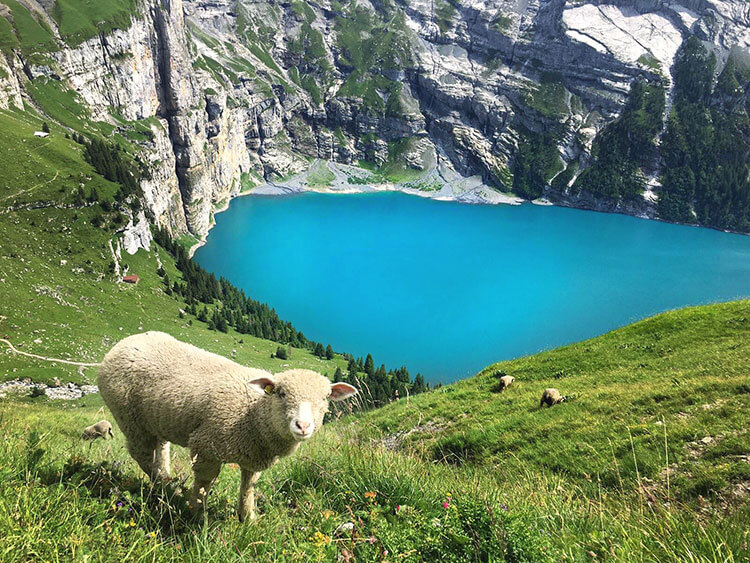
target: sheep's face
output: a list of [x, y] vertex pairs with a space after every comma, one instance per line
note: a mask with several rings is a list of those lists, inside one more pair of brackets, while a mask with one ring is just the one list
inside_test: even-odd
[[298, 369], [281, 373], [271, 378], [256, 379], [252, 383], [255, 388], [266, 395], [265, 400], [269, 401], [271, 412], [270, 421], [277, 433], [281, 435], [290, 434], [293, 439], [300, 441], [308, 440], [322, 425], [324, 416], [328, 411], [329, 400], [341, 401], [357, 393], [357, 389], [346, 383], [332, 383], [325, 377], [313, 371]]

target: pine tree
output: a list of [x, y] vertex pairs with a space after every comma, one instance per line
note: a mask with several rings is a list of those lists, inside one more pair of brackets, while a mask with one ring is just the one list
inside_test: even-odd
[[85, 205], [85, 201], [83, 189], [79, 187], [76, 192], [74, 203], [77, 207], [81, 207]]
[[364, 365], [364, 369], [365, 373], [369, 376], [373, 375], [375, 370], [374, 366], [374, 362], [372, 357], [371, 354], [368, 354], [365, 361]]
[[326, 347], [325, 351], [325, 355], [326, 359], [331, 360], [334, 358], [334, 352], [330, 344]]

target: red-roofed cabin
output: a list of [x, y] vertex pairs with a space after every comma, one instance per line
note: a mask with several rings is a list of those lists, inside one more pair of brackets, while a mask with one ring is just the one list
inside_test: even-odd
[[139, 281], [139, 276], [135, 274], [130, 274], [132, 275], [127, 275], [122, 278], [122, 281], [126, 283], [137, 284]]

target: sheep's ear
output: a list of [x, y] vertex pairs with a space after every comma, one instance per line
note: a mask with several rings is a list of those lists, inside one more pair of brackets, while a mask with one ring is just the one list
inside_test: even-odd
[[276, 382], [272, 379], [268, 377], [262, 377], [251, 380], [249, 383], [249, 387], [260, 394], [273, 394], [276, 386]]
[[333, 401], [341, 401], [354, 395], [359, 391], [353, 386], [349, 384], [343, 382], [339, 382], [331, 385], [331, 392], [330, 399]]

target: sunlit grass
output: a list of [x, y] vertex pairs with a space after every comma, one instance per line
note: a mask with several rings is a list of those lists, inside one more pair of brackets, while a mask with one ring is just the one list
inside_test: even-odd
[[[3, 560], [72, 558], [158, 560], [333, 560], [353, 555], [357, 560], [542, 561], [613, 559], [628, 561], [740, 561], [748, 558], [750, 504], [733, 489], [747, 480], [748, 430], [747, 325], [748, 301], [672, 312], [579, 344], [488, 368], [475, 378], [368, 413], [331, 422], [315, 439], [262, 475], [259, 485], [259, 520], [241, 525], [234, 515], [240, 471], [225, 465], [210, 498], [207, 514], [196, 515], [187, 507], [184, 489], [191, 484], [189, 457], [181, 447], [173, 450], [174, 480], [165, 486], [151, 486], [128, 455], [119, 431], [113, 441], [83, 442], [78, 438], [83, 427], [109, 415], [97, 395], [66, 403], [24, 399], [0, 404], [0, 477], [5, 485], [0, 491], [0, 553]], [[551, 384], [577, 398], [550, 409], [538, 408], [538, 391]], [[498, 369], [516, 375], [516, 383], [500, 395], [492, 390]]]

